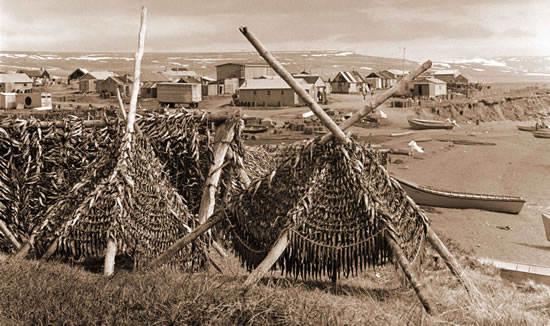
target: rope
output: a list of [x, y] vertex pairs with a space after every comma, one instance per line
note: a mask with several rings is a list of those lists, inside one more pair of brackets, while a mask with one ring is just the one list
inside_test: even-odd
[[381, 233], [385, 231], [388, 228], [384, 228], [367, 238], [359, 242], [354, 243], [349, 245], [339, 246], [325, 245], [327, 244], [320, 243], [310, 239], [301, 234], [297, 231], [293, 229], [290, 229], [290, 231], [302, 238], [313, 244], [317, 246], [339, 250], [340, 250], [357, 246], [372, 240], [373, 239]]

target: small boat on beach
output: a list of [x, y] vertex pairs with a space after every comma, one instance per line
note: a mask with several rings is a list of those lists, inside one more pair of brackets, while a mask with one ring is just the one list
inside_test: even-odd
[[408, 119], [408, 122], [412, 129], [416, 129], [420, 130], [425, 129], [451, 129], [455, 126], [452, 122], [446, 121], [431, 120], [421, 119]]
[[399, 179], [394, 177], [400, 184], [405, 191], [417, 204], [429, 206], [449, 208], [468, 209], [476, 209], [499, 212], [518, 214], [521, 210], [526, 201], [519, 197], [482, 194], [468, 193], [440, 190], [433, 189], [426, 187], [419, 186], [413, 183]]
[[478, 261], [483, 264], [491, 265], [499, 269], [501, 277], [517, 283], [526, 280], [531, 280], [540, 283], [550, 285], [550, 267], [530, 264], [511, 262], [497, 260], [486, 258], [479, 258]]
[[531, 132], [537, 130], [536, 126], [526, 126], [518, 125], [516, 126], [518, 130], [522, 131], [526, 131]]
[[268, 129], [269, 128], [265, 126], [261, 126], [257, 125], [259, 126], [248, 126], [244, 127], [242, 131], [245, 133], [259, 133], [266, 132]]
[[548, 129], [541, 129], [532, 132], [533, 136], [537, 138], [550, 138], [550, 129], [546, 128]]
[[550, 214], [541, 213], [541, 215], [543, 223], [547, 240], [550, 241]]

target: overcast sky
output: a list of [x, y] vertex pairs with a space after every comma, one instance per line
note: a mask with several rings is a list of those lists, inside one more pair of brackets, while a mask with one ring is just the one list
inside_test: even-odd
[[148, 26], [145, 51], [167, 52], [230, 51], [254, 51], [238, 30], [238, 26], [246, 26], [272, 51], [305, 50], [350, 50], [369, 55], [401, 58], [406, 47], [406, 58], [417, 60], [448, 60], [495, 56], [515, 56], [550, 55], [550, 0], [270, 0], [158, 0], [150, 1], [128, 0], [0, 0], [0, 51], [34, 51], [135, 52], [141, 3], [148, 8]]

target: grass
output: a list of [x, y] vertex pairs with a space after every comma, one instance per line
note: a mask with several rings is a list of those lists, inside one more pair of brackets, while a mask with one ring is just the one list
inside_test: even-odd
[[111, 278], [86, 271], [81, 267], [52, 262], [27, 261], [0, 263], [0, 298], [0, 325], [210, 325], [547, 325], [550, 318], [550, 288], [532, 283], [526, 283], [519, 286], [501, 280], [494, 269], [481, 266], [474, 262], [462, 261], [468, 265], [467, 273], [487, 296], [482, 304], [470, 303], [465, 292], [448, 271], [432, 263], [425, 275], [429, 297], [435, 302], [439, 315], [432, 317], [424, 313], [413, 291], [402, 285], [392, 266], [363, 273], [358, 277], [341, 280], [336, 287], [325, 281], [302, 281], [281, 277], [276, 273], [246, 291], [242, 286], [247, 274], [239, 266], [235, 258], [227, 258], [220, 262], [225, 273], [208, 272], [187, 274], [166, 267], [147, 272], [119, 271]]

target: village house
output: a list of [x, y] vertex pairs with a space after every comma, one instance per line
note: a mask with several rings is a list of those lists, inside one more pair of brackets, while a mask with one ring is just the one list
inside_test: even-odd
[[79, 81], [79, 87], [80, 93], [97, 92], [101, 91], [97, 88], [97, 83], [105, 80], [109, 77], [116, 77], [115, 73], [106, 71], [96, 71], [92, 72], [89, 72], [82, 76]]
[[0, 74], [0, 92], [15, 93], [27, 93], [32, 91], [33, 86], [33, 82], [26, 74], [22, 73], [10, 73], [6, 74]]
[[327, 94], [330, 94], [330, 89], [327, 89], [327, 85], [320, 76], [307, 74], [305, 73], [301, 73], [299, 74], [295, 74], [292, 76], [296, 79], [302, 79], [308, 84], [313, 84], [314, 88], [315, 99], [320, 103], [325, 103], [327, 100]]
[[72, 83], [70, 82], [73, 81], [77, 81], [83, 76], [89, 72], [87, 69], [83, 68], [76, 68], [68, 77], [68, 84]]
[[332, 93], [345, 93], [349, 94], [358, 93], [369, 91], [369, 87], [367, 83], [364, 79], [358, 72], [354, 71], [340, 71], [334, 78], [331, 82]]
[[140, 96], [143, 98], [157, 98], [157, 91], [158, 83], [167, 82], [172, 82], [172, 80], [161, 72], [143, 72], [140, 76], [140, 80], [141, 84], [140, 89]]
[[117, 88], [120, 92], [122, 98], [130, 95], [132, 80], [127, 77], [122, 77], [110, 76], [104, 80], [98, 80], [96, 83], [96, 91], [103, 94], [107, 94], [111, 96], [117, 96]]
[[382, 83], [382, 77], [379, 73], [375, 72], [372, 72], [364, 78], [366, 83], [370, 85], [368, 86], [372, 89], [379, 89], [383, 88]]
[[379, 74], [381, 77], [382, 84], [382, 88], [390, 88], [397, 83], [397, 77], [395, 74], [388, 70], [383, 70], [385, 71], [380, 71]]
[[437, 70], [433, 72], [433, 76], [438, 79], [443, 81], [447, 83], [451, 82], [451, 80], [457, 77], [461, 73], [457, 70]]
[[34, 69], [30, 70], [19, 70], [16, 72], [26, 74], [28, 77], [32, 79], [33, 83], [33, 85], [43, 85], [50, 81], [52, 77], [50, 73], [47, 70], [43, 69]]
[[[305, 104], [286, 82], [281, 79], [248, 79], [238, 88], [238, 101], [240, 105], [251, 106], [267, 106], [271, 107], [290, 106], [303, 106]], [[308, 84], [302, 79], [298, 79], [297, 81], [301, 87], [307, 91], [314, 99], [315, 97], [313, 84]]]
[[427, 77], [425, 78], [421, 78], [412, 82], [414, 86], [413, 91], [413, 96], [422, 97], [428, 97], [430, 98], [447, 95], [447, 82], [437, 79], [433, 77]]

